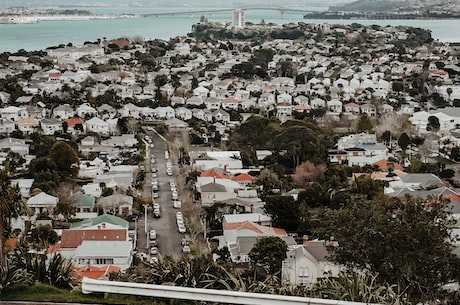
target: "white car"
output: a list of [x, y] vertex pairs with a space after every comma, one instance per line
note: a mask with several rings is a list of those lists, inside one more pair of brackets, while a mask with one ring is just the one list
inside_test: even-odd
[[150, 250], [150, 254], [152, 255], [156, 255], [158, 252], [158, 248], [156, 247], [151, 247]]
[[151, 240], [152, 240], [156, 239], [157, 235], [157, 234], [156, 230], [152, 229], [151, 231], [150, 229], [149, 236]]
[[184, 225], [178, 225], [178, 229], [180, 233], [185, 233], [186, 231], [186, 229]]
[[159, 262], [158, 257], [154, 256], [153, 255], [150, 259], [150, 264], [158, 264]]
[[153, 209], [160, 209], [160, 204], [156, 202], [156, 203], [153, 204]]
[[190, 247], [188, 245], [184, 245], [182, 249], [182, 252], [185, 253], [190, 253]]
[[178, 200], [178, 192], [176, 191], [172, 191], [172, 196], [173, 200]]
[[181, 201], [177, 200], [174, 200], [173, 203], [173, 207], [177, 209], [180, 209], [181, 207]]

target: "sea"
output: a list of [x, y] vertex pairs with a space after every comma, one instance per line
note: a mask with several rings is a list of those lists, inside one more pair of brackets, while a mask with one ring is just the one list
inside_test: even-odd
[[[179, 35], [185, 35], [191, 31], [192, 25], [198, 23], [202, 17], [206, 17], [211, 22], [230, 22], [232, 18], [231, 8], [225, 11], [218, 12], [208, 8], [172, 7], [144, 7], [140, 8], [116, 7], [77, 7], [76, 9], [87, 10], [97, 14], [111, 14], [115, 15], [130, 14], [134, 16], [142, 14], [152, 14], [151, 16], [96, 20], [72, 21], [67, 20], [51, 21], [42, 21], [31, 24], [0, 24], [0, 53], [7, 52], [15, 53], [19, 50], [33, 51], [45, 49], [49, 47], [63, 44], [82, 45], [88, 41], [97, 41], [97, 39], [113, 39], [123, 37], [131, 38], [156, 39], [168, 40]], [[374, 24], [384, 26], [389, 25], [393, 26], [402, 25], [417, 27], [431, 30], [433, 39], [445, 42], [460, 42], [460, 19], [428, 20], [328, 20], [304, 19], [304, 14], [309, 11], [325, 11], [328, 7], [317, 7], [296, 7], [291, 11], [281, 11], [273, 9], [245, 9], [245, 20], [254, 23], [260, 22], [282, 24], [297, 22], [339, 24], [359, 23], [365, 25], [370, 25]], [[68, 7], [64, 9], [72, 9]]]

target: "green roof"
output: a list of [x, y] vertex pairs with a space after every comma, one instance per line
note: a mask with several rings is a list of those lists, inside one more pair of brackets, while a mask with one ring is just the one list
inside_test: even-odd
[[126, 228], [128, 228], [129, 224], [129, 222], [119, 217], [107, 214], [104, 214], [92, 219], [84, 220], [83, 221], [71, 224], [71, 229], [75, 229], [89, 227], [96, 226], [103, 223], [107, 223], [120, 226]]
[[95, 203], [95, 199], [93, 196], [82, 194], [84, 193], [78, 192], [71, 197], [71, 201], [75, 206], [82, 207], [93, 207]]

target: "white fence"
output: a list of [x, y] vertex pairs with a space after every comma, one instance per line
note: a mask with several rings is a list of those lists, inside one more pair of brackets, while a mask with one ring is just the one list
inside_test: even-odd
[[82, 282], [82, 290], [84, 294], [95, 292], [124, 294], [174, 299], [194, 300], [211, 302], [235, 304], [254, 305], [312, 305], [379, 305], [374, 304], [323, 299], [265, 294], [209, 289], [182, 287], [123, 282], [98, 280], [90, 279], [85, 277]]

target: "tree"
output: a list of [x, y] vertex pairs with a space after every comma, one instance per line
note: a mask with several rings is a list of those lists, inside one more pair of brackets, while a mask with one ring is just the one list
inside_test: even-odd
[[357, 132], [364, 132], [362, 131], [368, 132], [372, 131], [373, 127], [374, 127], [372, 122], [369, 116], [365, 113], [360, 116], [357, 126]]
[[334, 238], [336, 242], [331, 249], [333, 259], [338, 263], [361, 270], [367, 270], [377, 274], [377, 282], [382, 283], [395, 284], [406, 290], [408, 294], [413, 300], [422, 301], [435, 296], [442, 285], [449, 282], [458, 280], [460, 276], [460, 259], [451, 252], [453, 248], [452, 238], [449, 228], [451, 219], [449, 213], [442, 202], [432, 200], [428, 209], [421, 201], [410, 198], [403, 200], [393, 198], [381, 197], [369, 200], [359, 196], [354, 198], [342, 209], [328, 211], [322, 216], [321, 229], [317, 233], [323, 238]]
[[2, 267], [6, 266], [5, 243], [6, 238], [5, 234], [5, 230], [10, 224], [11, 218], [15, 218], [25, 212], [25, 205], [22, 199], [18, 185], [12, 187], [9, 173], [4, 170], [0, 170], [0, 213], [1, 217], [0, 226], [0, 264]]
[[61, 178], [74, 178], [78, 176], [79, 168], [79, 159], [77, 154], [71, 146], [65, 142], [61, 141], [56, 141], [51, 148], [47, 157], [52, 160], [56, 164], [56, 168]]
[[292, 196], [273, 195], [266, 198], [266, 203], [264, 208], [267, 213], [272, 216], [273, 224], [274, 226], [282, 228], [289, 232], [296, 232], [298, 228], [300, 221], [300, 213], [299, 206], [294, 200]]
[[404, 152], [407, 148], [410, 143], [410, 139], [408, 135], [406, 133], [402, 133], [398, 139], [398, 144]]
[[265, 272], [272, 275], [281, 271], [282, 262], [286, 257], [287, 245], [285, 241], [278, 237], [274, 236], [267, 237], [262, 237], [258, 239], [256, 243], [249, 253], [250, 258], [252, 263], [256, 266], [262, 267]]
[[295, 172], [292, 176], [293, 179], [296, 184], [301, 187], [307, 187], [310, 182], [317, 181], [321, 181], [324, 179], [324, 175], [327, 167], [323, 164], [316, 165], [309, 161], [305, 161], [296, 167]]
[[430, 130], [435, 132], [439, 131], [440, 125], [440, 123], [438, 117], [434, 116], [430, 116], [429, 115], [428, 120], [427, 130]]

